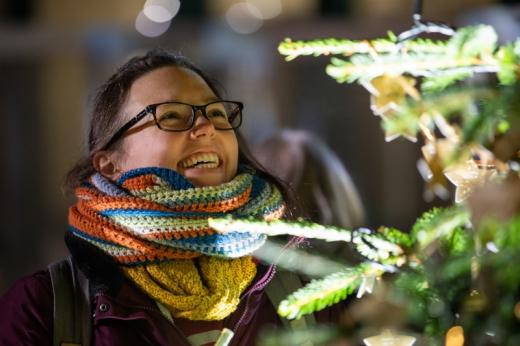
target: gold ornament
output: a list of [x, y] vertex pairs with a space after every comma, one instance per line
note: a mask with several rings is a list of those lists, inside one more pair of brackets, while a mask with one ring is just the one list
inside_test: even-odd
[[464, 332], [462, 327], [460, 326], [455, 326], [451, 328], [450, 328], [447, 333], [446, 335], [445, 346], [463, 346], [464, 344]]
[[451, 140], [445, 139], [438, 140], [434, 139], [432, 140], [427, 140], [425, 145], [421, 149], [424, 159], [420, 159], [417, 166], [421, 175], [426, 182], [426, 187], [425, 196], [427, 200], [432, 200], [434, 195], [447, 200], [449, 193], [447, 189], [448, 182], [444, 174], [444, 164], [454, 151], [456, 149], [457, 143]]
[[417, 139], [416, 135], [417, 131], [413, 123], [409, 123], [407, 120], [401, 119], [398, 121], [395, 119], [390, 120], [389, 117], [384, 117], [382, 120], [382, 126], [384, 130], [385, 134], [385, 141], [389, 142], [400, 137], [403, 137], [410, 141], [416, 143]]
[[371, 337], [362, 339], [366, 346], [411, 346], [415, 343], [416, 339], [414, 337], [403, 335], [397, 335], [393, 334], [390, 330], [384, 330], [381, 335]]
[[400, 75], [394, 76], [386, 74], [371, 80], [369, 85], [365, 85], [371, 94], [371, 110], [377, 115], [385, 117], [405, 101], [407, 94], [416, 100], [420, 100], [420, 95], [417, 89], [414, 87], [415, 83], [415, 79], [411, 77]]
[[406, 121], [396, 126], [395, 121], [391, 123], [387, 120], [396, 115], [395, 112], [406, 100], [407, 94], [416, 100], [420, 100], [420, 95], [418, 91], [415, 87], [415, 79], [408, 76], [399, 75], [395, 76], [385, 74], [371, 80], [370, 83], [364, 83], [365, 88], [371, 93], [371, 109], [374, 114], [383, 118], [383, 126], [385, 130], [385, 140], [390, 141], [400, 136], [402, 136], [414, 142], [416, 141], [416, 129], [409, 126]]
[[459, 203], [467, 199], [475, 189], [496, 176], [497, 172], [496, 166], [485, 161], [478, 161], [471, 159], [461, 164], [457, 164], [445, 170], [444, 174], [456, 187], [455, 202]]

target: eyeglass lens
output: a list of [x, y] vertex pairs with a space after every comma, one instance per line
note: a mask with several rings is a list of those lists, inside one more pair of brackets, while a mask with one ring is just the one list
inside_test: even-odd
[[[157, 106], [155, 112], [156, 119], [160, 127], [167, 130], [186, 130], [192, 127], [195, 118], [193, 113], [195, 109], [189, 105], [177, 103], [166, 103]], [[206, 105], [205, 110], [206, 116], [216, 129], [226, 130], [235, 128], [239, 126], [241, 121], [241, 113], [239, 105], [233, 102], [216, 102]]]

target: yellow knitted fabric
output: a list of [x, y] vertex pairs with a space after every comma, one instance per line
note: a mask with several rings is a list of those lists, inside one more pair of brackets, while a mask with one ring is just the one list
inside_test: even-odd
[[146, 293], [151, 297], [164, 305], [169, 309], [173, 316], [193, 320], [202, 320], [207, 321], [224, 319], [232, 313], [238, 306], [240, 295], [248, 286], [256, 275], [256, 266], [251, 256], [247, 256], [234, 259], [225, 259], [216, 257], [202, 256], [195, 259], [169, 261], [156, 264], [149, 264], [137, 267], [124, 267], [125, 274]]

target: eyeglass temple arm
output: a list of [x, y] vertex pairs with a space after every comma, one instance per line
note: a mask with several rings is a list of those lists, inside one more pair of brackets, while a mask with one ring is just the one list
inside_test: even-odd
[[104, 150], [108, 148], [122, 136], [124, 132], [125, 132], [133, 126], [149, 113], [150, 113], [154, 110], [150, 107], [147, 107], [124, 125], [116, 132], [105, 146], [103, 146], [102, 150]]

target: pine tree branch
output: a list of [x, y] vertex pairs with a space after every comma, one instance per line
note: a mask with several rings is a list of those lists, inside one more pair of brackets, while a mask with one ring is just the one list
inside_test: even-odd
[[280, 303], [278, 310], [280, 316], [292, 319], [321, 310], [338, 302], [345, 299], [355, 291], [360, 285], [364, 275], [373, 275], [380, 276], [383, 272], [380, 270], [375, 270], [371, 265], [363, 264], [354, 268], [346, 268], [344, 271], [332, 274], [320, 280], [312, 280], [309, 284], [293, 293]]
[[267, 221], [252, 219], [234, 219], [230, 216], [225, 218], [209, 218], [208, 221], [210, 227], [220, 232], [247, 232], [263, 234], [270, 236], [283, 235], [288, 235], [332, 241], [341, 241], [354, 244], [355, 249], [363, 256], [374, 261], [380, 261], [386, 264], [394, 264], [403, 255], [403, 251], [401, 247], [385, 239], [382, 235], [365, 228], [352, 231], [332, 226], [326, 226], [301, 220], [299, 221], [285, 221], [281, 220]]
[[443, 54], [446, 50], [446, 46], [445, 42], [426, 39], [419, 39], [406, 41], [401, 45], [397, 44], [395, 36], [389, 32], [389, 39], [364, 40], [360, 41], [344, 39], [338, 39], [332, 38], [304, 41], [293, 41], [287, 37], [279, 46], [278, 50], [281, 54], [286, 56], [286, 60], [289, 61], [301, 56], [312, 55], [312, 56], [329, 55], [337, 55], [350, 56], [356, 54], [389, 54], [404, 51], [419, 53], [436, 54]]
[[426, 56], [416, 55], [398, 56], [392, 56], [364, 57], [364, 59], [352, 59], [350, 62], [336, 58], [331, 61], [333, 63], [326, 67], [326, 73], [340, 83], [347, 82], [351, 83], [359, 80], [363, 81], [370, 80], [378, 76], [387, 74], [392, 75], [409, 74], [418, 77], [427, 77], [458, 74], [457, 75], [465, 74], [466, 77], [475, 73], [496, 73], [499, 69], [498, 62], [490, 60], [485, 61], [474, 57], [467, 57], [455, 58], [442, 55], [432, 55]]
[[230, 216], [225, 218], [208, 218], [208, 222], [210, 227], [220, 232], [248, 232], [264, 234], [269, 236], [288, 235], [320, 239], [331, 241], [338, 241], [351, 242], [353, 238], [353, 231], [347, 230], [332, 226], [326, 226], [302, 220], [294, 221], [286, 221], [280, 220], [266, 221], [250, 218], [243, 218], [237, 219]]
[[[443, 239], [452, 238], [456, 241], [458, 239], [461, 241], [466, 240], [461, 238], [454, 239], [453, 236], [454, 232], [461, 228], [470, 225], [470, 214], [464, 207], [453, 207], [449, 208], [435, 208], [425, 213], [419, 218], [417, 220], [412, 229], [411, 234], [412, 238], [415, 239], [418, 246], [417, 253], [428, 256], [428, 251], [424, 251], [434, 243], [438, 243]], [[459, 243], [452, 244], [454, 248], [459, 247], [459, 251], [460, 249]]]

